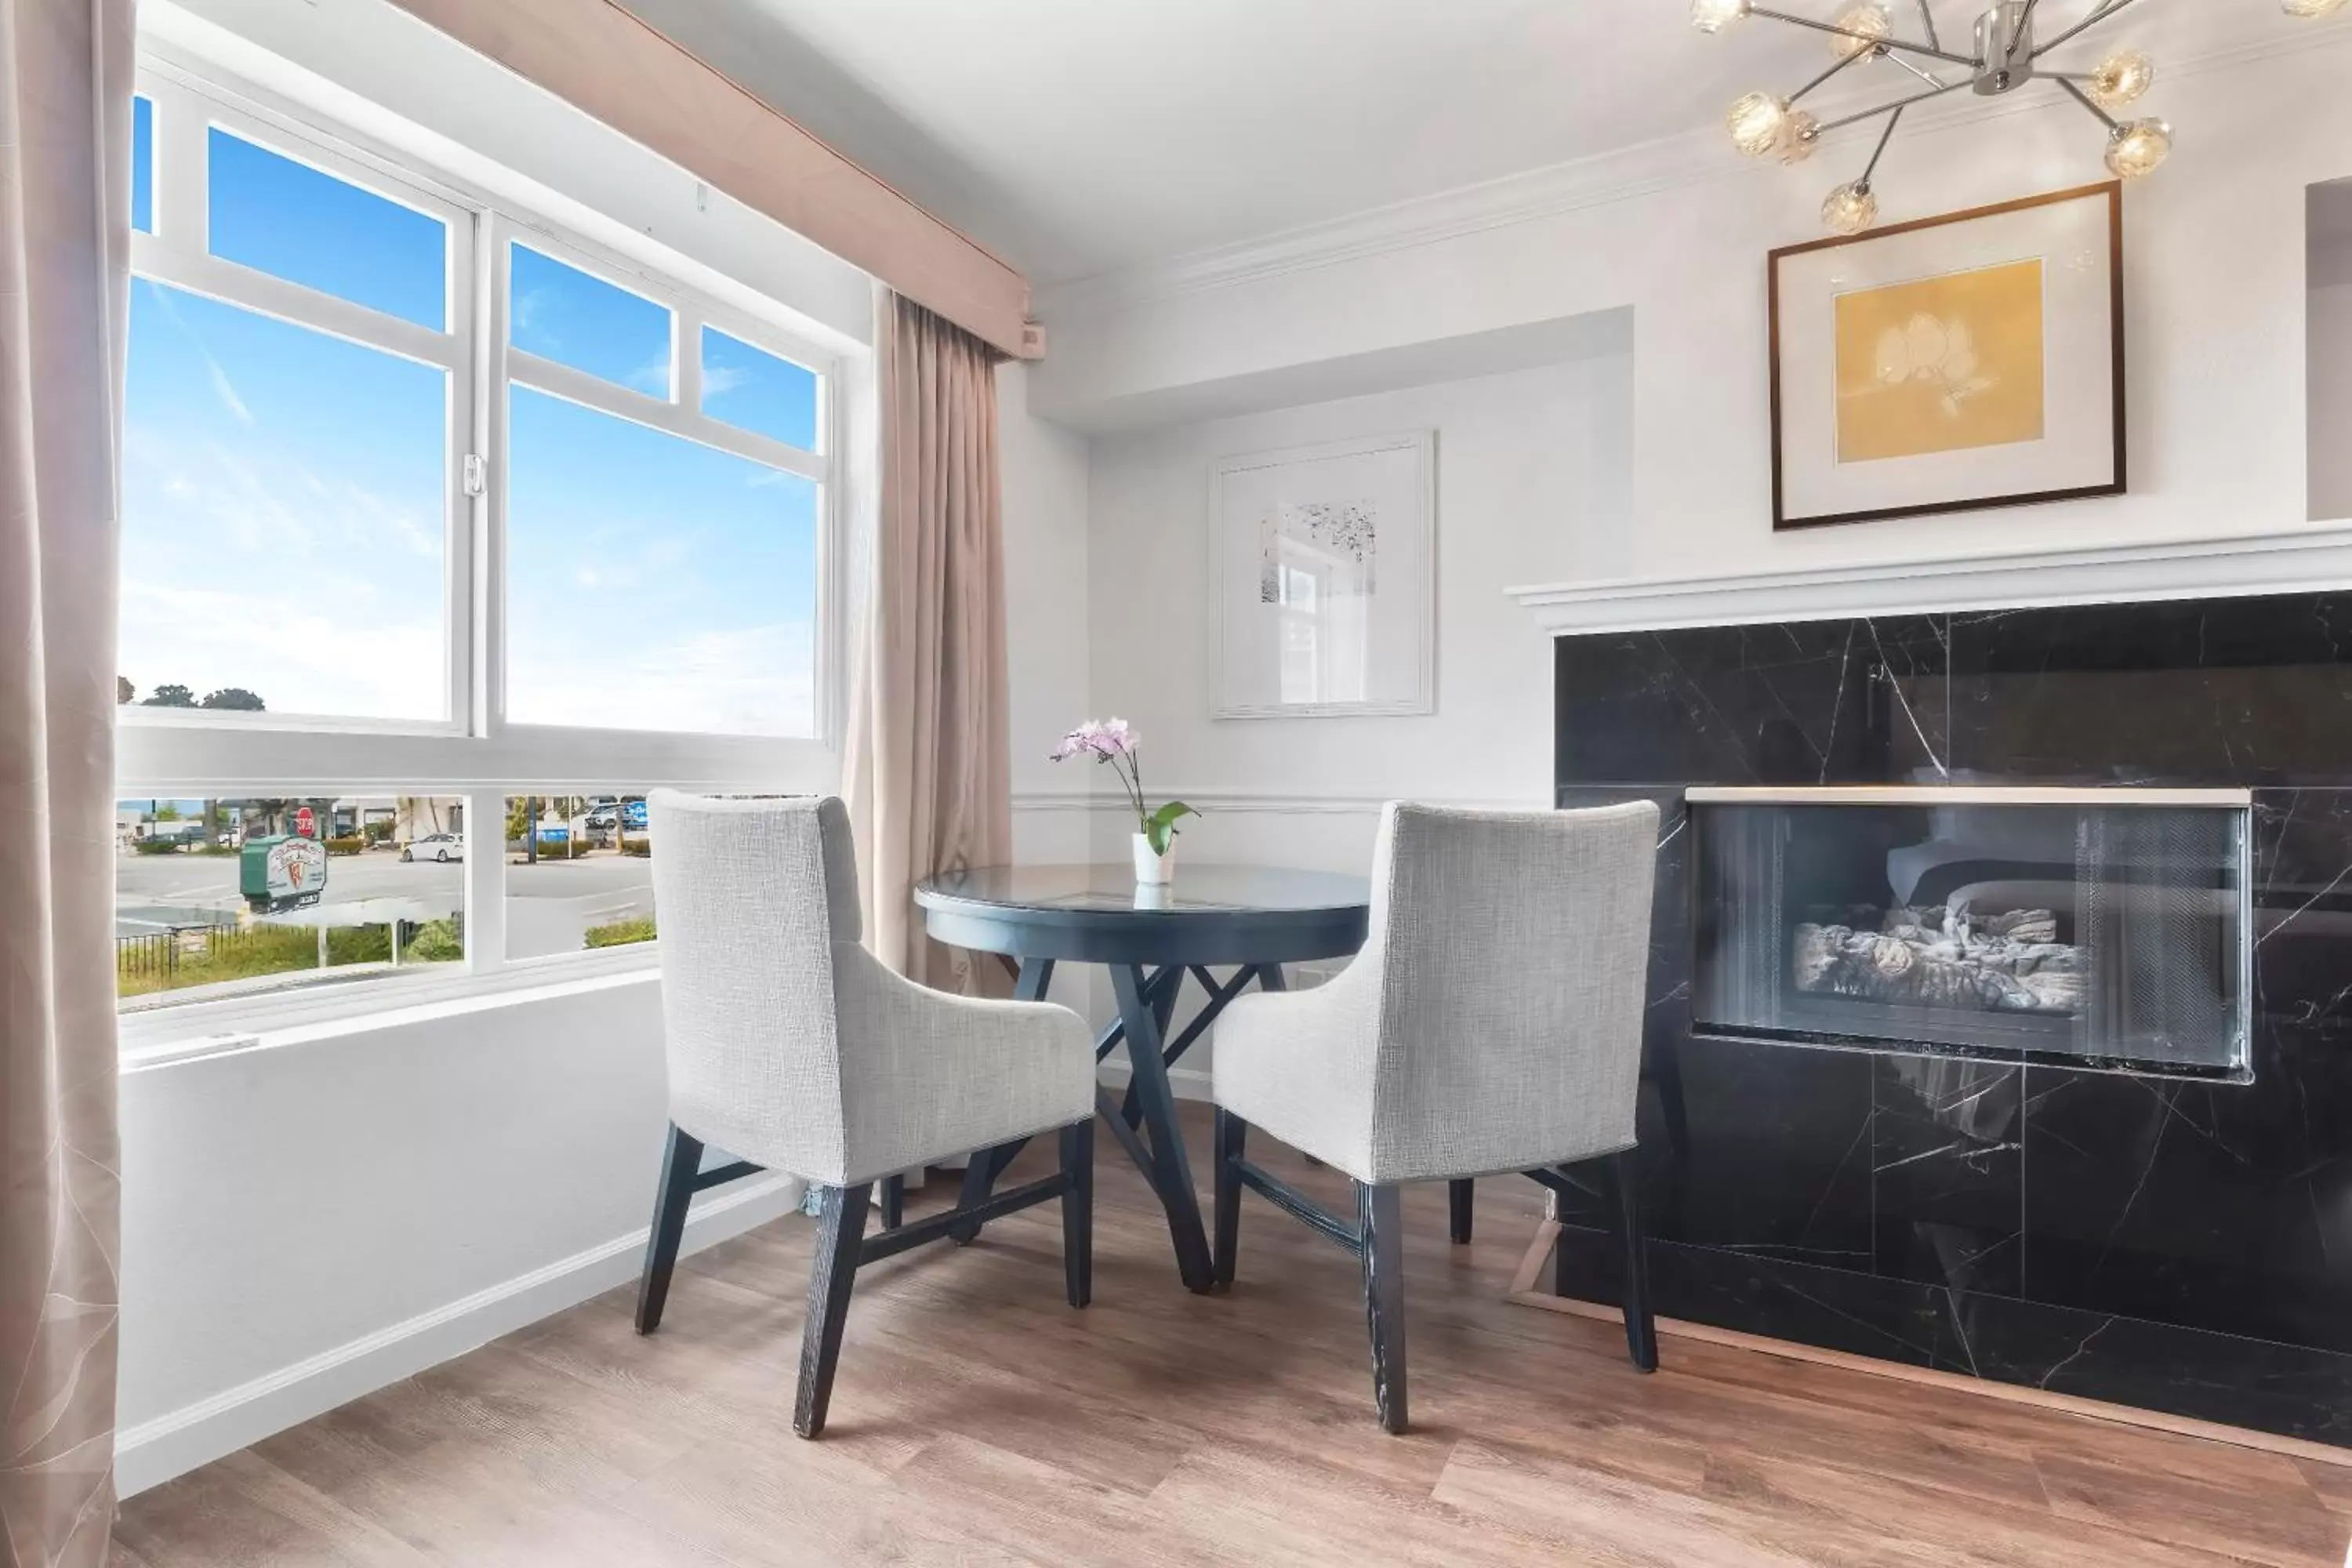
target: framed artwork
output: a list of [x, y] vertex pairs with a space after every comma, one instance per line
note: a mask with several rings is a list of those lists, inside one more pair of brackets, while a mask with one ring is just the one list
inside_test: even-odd
[[1219, 719], [1422, 714], [1434, 710], [1434, 432], [1423, 431], [1225, 458], [1215, 464], [1212, 500], [1216, 715]]
[[1774, 528], [1780, 530], [2123, 493], [2126, 485], [2120, 182], [2111, 182], [1774, 250], [1769, 257]]

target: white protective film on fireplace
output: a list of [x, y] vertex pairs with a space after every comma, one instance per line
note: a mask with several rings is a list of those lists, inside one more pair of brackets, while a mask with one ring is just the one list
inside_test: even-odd
[[1698, 1033], [1889, 1052], [1952, 1054], [2129, 1072], [2240, 1079], [2246, 1070], [2251, 983], [2251, 796], [2245, 790], [1923, 786], [1694, 788], [1686, 793], [1693, 839], [1694, 1027]]

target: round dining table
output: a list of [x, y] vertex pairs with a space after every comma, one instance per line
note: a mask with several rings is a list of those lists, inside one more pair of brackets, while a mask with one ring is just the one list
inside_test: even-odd
[[[1283, 964], [1348, 956], [1362, 946], [1369, 921], [1369, 885], [1363, 878], [1324, 872], [1237, 866], [1184, 865], [1168, 884], [1139, 884], [1129, 864], [986, 867], [943, 873], [919, 882], [914, 893], [930, 937], [945, 944], [999, 955], [1014, 970], [1017, 997], [1042, 1001], [1058, 963], [1098, 963], [1108, 970], [1118, 1013], [1096, 1039], [1098, 1062], [1124, 1042], [1131, 1071], [1123, 1100], [1098, 1087], [1097, 1107], [1110, 1131], [1145, 1176], [1164, 1210], [1181, 1280], [1197, 1293], [1213, 1287], [1209, 1247], [1168, 1071], [1203, 1035], [1224, 1007], [1253, 983], [1268, 991], [1286, 989]], [[974, 1152], [964, 1176], [963, 1205], [982, 1201], [1022, 1144]], [[1178, 1002], [1189, 977], [1205, 993], [1201, 1007], [1171, 1037]]]

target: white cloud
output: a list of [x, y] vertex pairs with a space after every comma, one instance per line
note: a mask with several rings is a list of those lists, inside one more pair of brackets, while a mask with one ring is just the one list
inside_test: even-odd
[[813, 629], [803, 621], [703, 632], [633, 646], [623, 638], [589, 658], [565, 658], [555, 650], [542, 650], [536, 658], [520, 648], [510, 657], [509, 714], [521, 722], [608, 728], [644, 728], [682, 732], [768, 735], [803, 734], [814, 730]]
[[710, 366], [706, 363], [703, 370], [702, 384], [706, 398], [724, 395], [750, 383], [754, 378], [752, 373], [745, 367], [727, 365]]
[[223, 686], [243, 686], [258, 692], [272, 711], [403, 718], [436, 718], [446, 709], [440, 621], [360, 618], [347, 595], [321, 595], [308, 574], [295, 570], [257, 579], [247, 589], [194, 588], [152, 580], [156, 571], [170, 572], [171, 562], [152, 568], [127, 560], [121, 603], [121, 668], [143, 691], [168, 681], [184, 684], [200, 694]]
[[212, 386], [216, 395], [229, 413], [242, 424], [252, 427], [256, 423], [255, 417], [237, 392], [223, 367], [206, 351], [205, 354]]

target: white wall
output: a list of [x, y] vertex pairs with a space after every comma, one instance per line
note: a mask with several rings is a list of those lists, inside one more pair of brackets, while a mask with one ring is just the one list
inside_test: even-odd
[[2313, 519], [2352, 518], [2352, 281], [2311, 289], [2309, 296], [2309, 506]]
[[[1549, 780], [1549, 651], [1499, 591], [1505, 584], [1765, 573], [1980, 552], [2260, 534], [2326, 516], [2305, 500], [2305, 187], [2352, 173], [2352, 27], [2280, 34], [2294, 43], [2201, 61], [2168, 60], [2159, 101], [2179, 135], [2168, 166], [2126, 193], [2130, 493], [2123, 498], [1776, 535], [1769, 526], [1765, 253], [1817, 235], [1819, 198], [1868, 148], [1838, 143], [1799, 170], [1745, 163], [1708, 134], [1043, 294], [1055, 353], [1033, 374], [1033, 406], [1097, 434], [1092, 483], [1095, 700], [1144, 722], [1159, 781], [1228, 803], [1187, 837], [1202, 851], [1360, 863], [1371, 822], [1363, 797], [1542, 798]], [[1440, 710], [1425, 720], [1210, 721], [1204, 518], [1211, 460], [1221, 454], [1419, 424], [1440, 427]], [[2053, 93], [2044, 106], [1914, 115], [1898, 134], [1879, 182], [1889, 221], [2103, 179], [2097, 128]], [[1631, 357], [1133, 434], [1116, 434], [1169, 409], [1253, 403], [1264, 389], [1317, 383], [1318, 368], [1405, 363], [1437, 345], [1559, 331], [1563, 322], [1627, 310], [1633, 319]]]
[[[635, 1276], [643, 1249], [666, 1121], [656, 982], [634, 980], [580, 993], [377, 1020], [366, 1028], [310, 1031], [233, 1053], [131, 1067], [121, 1079], [123, 1321], [118, 1424], [121, 1489], [133, 1492]], [[698, 1201], [687, 1245], [694, 1248], [793, 1209], [800, 1189], [784, 1178], [761, 1176], [712, 1191]]]
[[[1626, 423], [1632, 362], [1621, 353], [1159, 431], [1097, 438], [1091, 479], [1094, 689], [1097, 706], [1129, 717], [1144, 732], [1148, 784], [1197, 801], [1207, 815], [1184, 827], [1181, 852], [1206, 858], [1248, 858], [1276, 838], [1291, 854], [1355, 859], [1370, 815], [1360, 802], [1401, 795], [1541, 804], [1550, 796], [1550, 680], [1548, 640], [1502, 597], [1507, 584], [1579, 569], [1573, 536], [1624, 537], [1631, 514]], [[1422, 427], [1436, 431], [1436, 714], [1428, 717], [1220, 721], [1213, 720], [1209, 469], [1219, 456]], [[1358, 803], [1349, 813], [1280, 811], [1299, 796]], [[1234, 792], [1289, 797], [1270, 803], [1232, 798]]]
[[[2178, 149], [2164, 169], [2127, 191], [2126, 227], [2131, 494], [2124, 498], [1776, 535], [1769, 530], [1764, 255], [1772, 247], [1816, 237], [1821, 194], [1867, 153], [1850, 134], [1796, 171], [1739, 161], [1716, 134], [1406, 211], [1140, 276], [1050, 291], [1040, 298], [1055, 352], [1038, 373], [1035, 406], [1081, 425], [1116, 422], [1127, 406], [1236, 378], [1612, 309], [1633, 310], [1632, 527], [1566, 516], [1549, 524], [1581, 579], [1776, 570], [2022, 548], [2255, 532], [2305, 523], [2304, 209], [2306, 185], [2352, 172], [2352, 28], [2333, 26], [2293, 34], [2294, 50], [2196, 64], [2171, 61], [2152, 106], [2178, 127]], [[1890, 222], [2100, 179], [2101, 135], [2077, 108], [2044, 92], [2031, 110], [1905, 122], [1878, 179]]]

